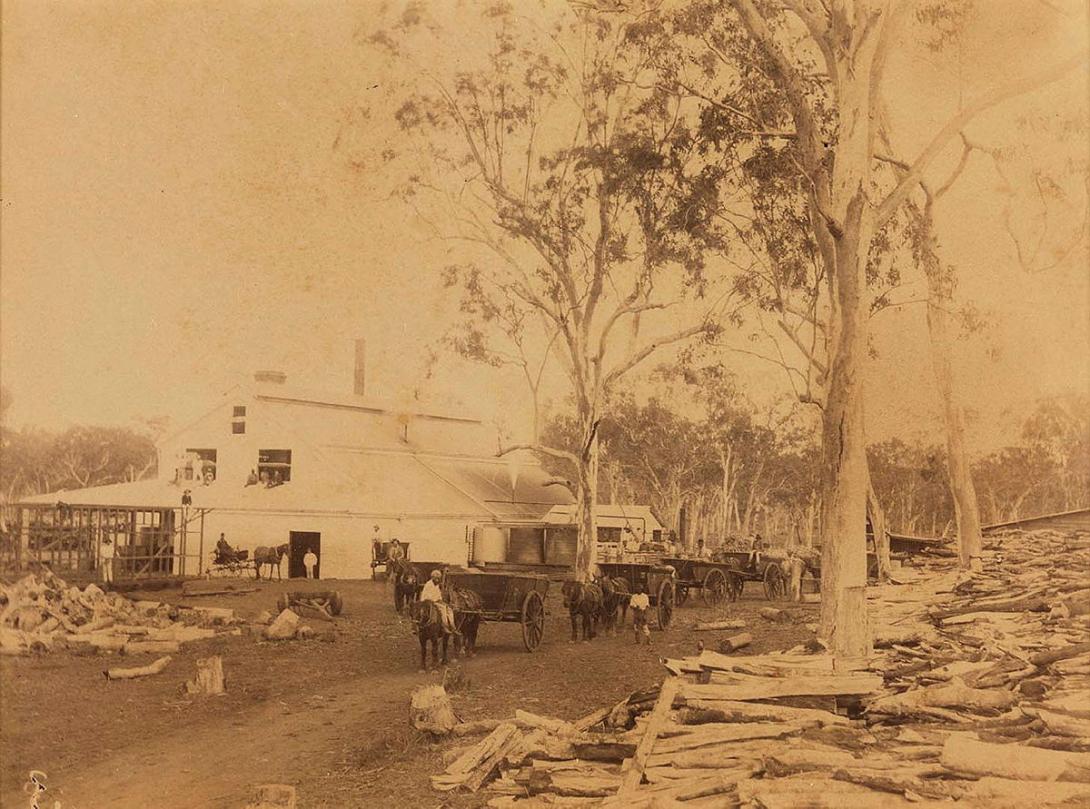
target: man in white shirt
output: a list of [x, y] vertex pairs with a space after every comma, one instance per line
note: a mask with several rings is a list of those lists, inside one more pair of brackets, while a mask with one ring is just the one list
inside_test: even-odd
[[99, 564], [102, 581], [106, 584], [113, 584], [113, 572], [115, 553], [115, 547], [109, 537], [105, 537], [100, 545], [99, 554]]
[[648, 616], [650, 605], [648, 593], [640, 591], [631, 597], [630, 603], [633, 613], [634, 638], [638, 646], [641, 641], [642, 634], [649, 646], [651, 642]]
[[303, 556], [303, 562], [305, 569], [307, 579], [314, 579], [314, 569], [319, 559], [312, 549], [308, 549], [307, 553]]
[[420, 602], [433, 602], [439, 611], [445, 630], [451, 634], [457, 634], [453, 611], [449, 604], [445, 603], [440, 586], [442, 576], [439, 570], [433, 570], [428, 581], [424, 585], [420, 594]]

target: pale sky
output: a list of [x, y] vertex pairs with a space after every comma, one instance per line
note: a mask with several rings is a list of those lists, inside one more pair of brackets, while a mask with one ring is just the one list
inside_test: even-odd
[[[11, 423], [56, 427], [76, 423], [117, 423], [163, 415], [182, 418], [258, 367], [282, 369], [297, 384], [346, 392], [352, 388], [352, 338], [367, 337], [370, 391], [395, 401], [422, 383], [426, 353], [457, 316], [457, 298], [442, 286], [439, 270], [454, 257], [385, 192], [390, 185], [377, 166], [351, 167], [333, 144], [344, 124], [381, 92], [381, 77], [360, 39], [378, 13], [369, 2], [173, 2], [5, 0], [3, 11], [0, 379], [14, 396]], [[1090, 387], [1090, 279], [1083, 259], [1031, 277], [1018, 268], [1002, 228], [997, 176], [981, 158], [938, 211], [944, 246], [961, 271], [959, 296], [990, 315], [991, 330], [958, 343], [959, 386], [978, 415], [978, 444], [1001, 443], [1035, 397]], [[874, 329], [879, 356], [868, 369], [868, 420], [873, 438], [933, 436], [937, 414], [921, 304], [882, 314]], [[977, 70], [966, 81], [966, 97], [1018, 70], [1034, 71], [1051, 55], [1086, 47], [1086, 17], [1055, 25], [1018, 0], [981, 0], [995, 18], [987, 35], [1003, 46], [971, 55]], [[891, 61], [889, 100], [899, 148], [911, 157], [958, 103], [947, 67], [917, 54]], [[1029, 158], [1046, 164], [1071, 153], [1085, 162], [1086, 132], [1056, 148], [1020, 134], [1020, 117], [1056, 120], [1088, 100], [1085, 69], [1031, 98], [1008, 103], [973, 125], [981, 140], [1029, 143]], [[515, 376], [477, 368], [444, 354], [425, 391], [433, 401], [463, 404], [489, 418], [501, 416], [516, 430], [527, 421], [523, 383]], [[785, 389], [778, 370], [728, 356], [758, 398]], [[377, 120], [356, 130], [379, 151], [397, 135]], [[1035, 38], [1033, 48], [1011, 36], [1024, 28]]]

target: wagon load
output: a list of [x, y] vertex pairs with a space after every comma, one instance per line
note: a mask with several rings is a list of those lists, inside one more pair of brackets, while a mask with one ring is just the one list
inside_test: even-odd
[[81, 589], [70, 585], [52, 572], [29, 574], [11, 584], [0, 584], [0, 651], [8, 656], [52, 651], [60, 647], [86, 651], [168, 654], [177, 652], [180, 644], [215, 636], [221, 627], [235, 622], [233, 611], [213, 608], [180, 608], [158, 602], [134, 601], [116, 593], [107, 593], [93, 583]]

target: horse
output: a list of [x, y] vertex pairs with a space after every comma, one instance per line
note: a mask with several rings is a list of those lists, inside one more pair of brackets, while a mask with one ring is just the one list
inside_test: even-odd
[[[414, 601], [409, 604], [409, 613], [414, 623], [417, 636], [420, 646], [420, 671], [427, 671], [427, 649], [430, 641], [433, 661], [436, 666], [448, 663], [448, 643], [450, 635], [444, 626], [441, 614], [436, 604], [430, 601]], [[439, 652], [440, 644], [442, 651], [441, 660]]]
[[455, 639], [455, 643], [459, 656], [475, 656], [477, 636], [481, 620], [480, 611], [482, 604], [480, 595], [473, 591], [462, 589], [452, 589], [447, 594], [449, 601], [454, 612], [456, 628], [460, 634]]
[[[253, 556], [256, 578], [261, 579], [261, 568], [265, 565], [270, 565], [276, 569], [278, 581], [282, 578], [280, 567], [283, 557], [289, 553], [289, 544], [283, 544], [275, 547], [258, 546], [255, 550]], [[271, 581], [271, 569], [268, 577]]]
[[601, 618], [606, 632], [616, 635], [618, 626], [623, 626], [632, 594], [626, 579], [603, 576], [596, 581], [602, 591], [602, 601]]
[[577, 625], [578, 618], [582, 616], [583, 640], [587, 642], [596, 635], [596, 623], [602, 609], [603, 598], [602, 590], [597, 584], [574, 581], [565, 581], [562, 586], [563, 602], [569, 612], [571, 623], [572, 633], [571, 642], [575, 642], [578, 638]]
[[414, 602], [418, 597], [422, 586], [415, 567], [410, 563], [404, 560], [392, 560], [390, 569], [394, 582], [394, 595], [395, 609], [399, 614], [402, 610], [404, 605]]

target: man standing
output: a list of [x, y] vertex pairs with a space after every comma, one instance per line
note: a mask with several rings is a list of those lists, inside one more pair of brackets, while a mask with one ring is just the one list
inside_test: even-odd
[[633, 625], [635, 642], [638, 646], [641, 642], [641, 636], [645, 638], [649, 646], [651, 642], [648, 615], [650, 607], [649, 596], [641, 585], [640, 591], [631, 597], [630, 604], [633, 614]]
[[303, 558], [303, 562], [305, 569], [307, 579], [315, 579], [314, 571], [319, 559], [312, 549], [308, 549]]
[[433, 602], [439, 611], [444, 628], [449, 634], [458, 634], [455, 625], [453, 611], [449, 604], [444, 601], [440, 585], [442, 576], [439, 570], [432, 570], [430, 577], [421, 590], [420, 597], [420, 602]]
[[101, 577], [104, 584], [109, 585], [113, 583], [115, 548], [110, 538], [107, 535], [102, 541], [99, 552], [99, 564]]

